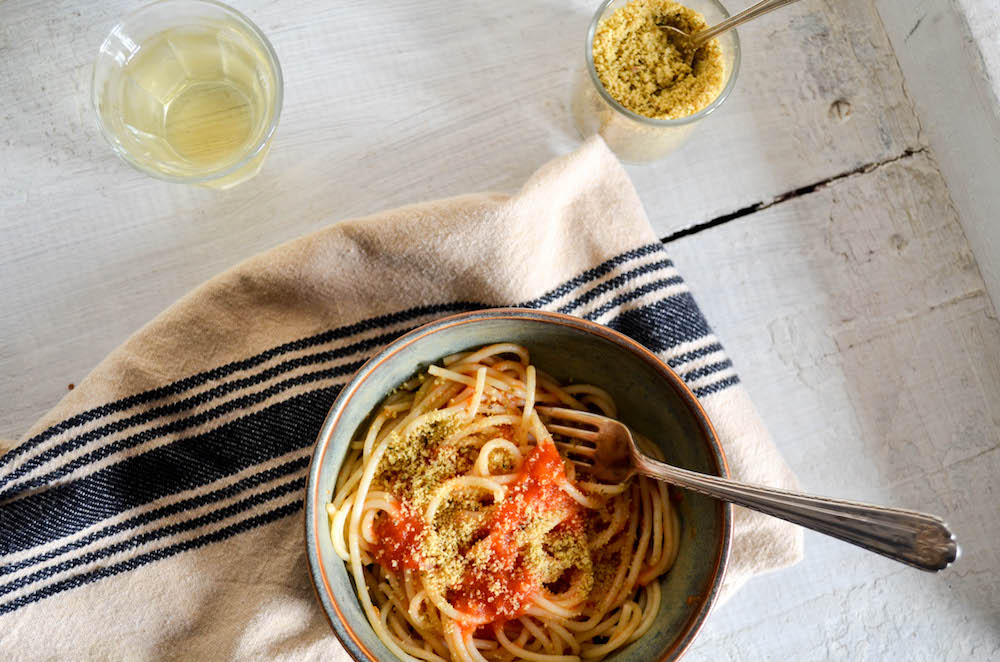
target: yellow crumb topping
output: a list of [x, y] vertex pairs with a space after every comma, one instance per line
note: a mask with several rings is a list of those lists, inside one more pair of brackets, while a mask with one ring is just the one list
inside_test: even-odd
[[670, 25], [691, 34], [707, 26], [706, 21], [700, 13], [671, 0], [633, 0], [600, 23], [593, 41], [594, 66], [603, 86], [624, 107], [638, 114], [655, 119], [678, 119], [701, 111], [719, 96], [725, 84], [725, 64], [718, 40], [714, 39], [694, 53], [693, 58], [660, 25]]

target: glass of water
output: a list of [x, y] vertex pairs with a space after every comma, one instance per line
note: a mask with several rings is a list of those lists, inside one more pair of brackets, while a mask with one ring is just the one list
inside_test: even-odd
[[281, 69], [275, 51], [257, 26], [236, 10], [213, 0], [160, 0], [136, 10], [116, 25], [102, 44], [93, 70], [92, 97], [101, 131], [118, 155], [136, 169], [161, 179], [225, 189], [245, 181], [260, 171], [280, 116], [283, 88]]

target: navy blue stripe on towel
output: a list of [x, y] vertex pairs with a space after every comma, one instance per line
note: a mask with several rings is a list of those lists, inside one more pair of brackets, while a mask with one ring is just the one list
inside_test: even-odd
[[228, 499], [265, 483], [291, 474], [305, 471], [308, 466], [310, 458], [304, 456], [246, 477], [224, 487], [178, 501], [135, 516], [97, 530], [72, 542], [44, 553], [15, 562], [0, 567], [0, 577], [55, 558], [116, 534], [151, 523], [164, 518]]
[[666, 269], [673, 266], [671, 261], [666, 259], [647, 264], [610, 279], [591, 289], [573, 301], [559, 308], [557, 312], [568, 314], [585, 304], [605, 293], [616, 289], [642, 276], [662, 269]]
[[[0, 499], [7, 500], [31, 490], [48, 484], [67, 475], [76, 469], [112, 455], [116, 453], [171, 434], [178, 433], [200, 424], [210, 422], [226, 414], [255, 405], [294, 387], [327, 379], [350, 376], [362, 366], [364, 361], [360, 360], [333, 368], [306, 373], [277, 383], [261, 391], [244, 395], [193, 416], [140, 432], [117, 440], [80, 456], [50, 472], [22, 482], [0, 493]], [[3, 508], [0, 508], [0, 531], [3, 525]], [[0, 554], [3, 554], [2, 535], [0, 535]]]
[[26, 495], [0, 508], [0, 556], [15, 553], [70, 535], [130, 509], [163, 497], [194, 489], [314, 443], [319, 429], [340, 387], [331, 387], [296, 396], [202, 434], [177, 440], [120, 462], [79, 479]]
[[732, 361], [728, 359], [723, 361], [714, 363], [688, 371], [679, 376], [687, 382], [691, 382], [709, 375], [732, 367]]
[[[149, 422], [161, 417], [178, 414], [198, 407], [227, 394], [263, 383], [275, 377], [298, 368], [334, 360], [362, 352], [367, 356], [414, 327], [406, 327], [394, 332], [383, 334], [336, 349], [310, 354], [280, 363], [254, 375], [227, 382], [196, 395], [143, 411], [134, 415], [94, 429], [60, 443], [27, 460], [13, 471], [0, 479], [0, 488], [51, 460], [112, 434], [118, 434], [129, 428]], [[0, 498], [7, 496], [7, 492], [0, 492]], [[180, 425], [184, 421], [176, 421], [174, 425]], [[349, 365], [360, 365], [355, 361]]]
[[673, 369], [677, 369], [680, 365], [722, 350], [721, 344], [716, 342], [702, 348], [690, 351], [667, 360], [667, 364]]
[[0, 605], [0, 614], [13, 611], [21, 607], [62, 592], [100, 579], [136, 569], [154, 561], [160, 560], [187, 551], [227, 539], [239, 533], [245, 532], [295, 513], [302, 509], [302, 501], [297, 501], [251, 517], [210, 533], [141, 554], [127, 560], [54, 582], [38, 590]]
[[30, 584], [47, 579], [62, 572], [78, 567], [168, 536], [175, 535], [226, 519], [259, 505], [301, 490], [305, 488], [305, 476], [301, 476], [288, 482], [250, 496], [221, 508], [181, 522], [162, 527], [99, 549], [81, 555], [32, 573], [0, 586], [0, 597]]
[[[608, 326], [628, 336], [655, 352], [661, 352], [675, 346], [709, 335], [711, 331], [699, 310], [691, 294], [684, 292], [643, 307], [625, 311], [607, 323]], [[620, 297], [621, 304], [641, 295], [634, 293]]]
[[219, 379], [240, 371], [250, 369], [280, 355], [312, 347], [360, 333], [408, 321], [422, 316], [451, 314], [480, 308], [480, 304], [469, 302], [454, 303], [423, 306], [367, 319], [274, 347], [247, 359], [237, 361], [193, 375], [164, 386], [127, 397], [83, 412], [57, 424], [19, 445], [0, 457], [0, 466], [7, 464], [20, 455], [32, 449], [49, 438], [73, 428], [99, 419], [111, 414], [174, 395], [178, 395], [213, 380]]
[[731, 386], [733, 386], [739, 383], [739, 378], [735, 374], [718, 382], [702, 387], [693, 390], [694, 395], [699, 398], [702, 398], [721, 391]]
[[609, 259], [597, 266], [584, 272], [578, 276], [569, 280], [540, 297], [516, 306], [528, 308], [540, 308], [568, 294], [579, 287], [610, 273], [618, 266], [626, 262], [646, 256], [655, 252], [665, 252], [664, 246], [660, 243], [655, 243], [631, 250]]

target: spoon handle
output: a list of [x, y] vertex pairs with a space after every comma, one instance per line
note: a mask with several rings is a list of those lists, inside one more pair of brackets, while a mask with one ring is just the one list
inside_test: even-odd
[[771, 11], [798, 1], [799, 0], [764, 0], [741, 12], [709, 28], [702, 30], [691, 36], [693, 47], [698, 48], [717, 36], [735, 27]]
[[690, 471], [659, 462], [637, 452], [633, 456], [635, 468], [639, 473], [742, 506], [771, 515], [859, 546], [905, 564], [927, 571], [940, 571], [956, 560], [959, 550], [952, 533], [943, 520], [935, 516], [914, 511], [879, 506], [858, 502], [809, 495], [748, 484]]

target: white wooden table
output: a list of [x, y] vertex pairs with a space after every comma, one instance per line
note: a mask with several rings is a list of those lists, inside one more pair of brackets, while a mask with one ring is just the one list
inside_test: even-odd
[[[687, 277], [785, 455], [808, 490], [943, 512], [961, 538], [964, 555], [955, 568], [941, 575], [922, 574], [817, 535], [807, 535], [807, 559], [793, 569], [756, 579], [713, 616], [689, 656], [693, 660], [849, 659], [988, 660], [1000, 657], [1000, 325], [889, 39], [873, 0], [805, 0], [742, 30], [744, 64], [735, 93], [682, 150], [657, 165], [630, 168], [653, 224]], [[250, 255], [335, 221], [409, 202], [484, 189], [513, 191], [535, 167], [579, 143], [568, 112], [569, 85], [595, 1], [397, 0], [299, 3], [231, 0], [267, 32], [281, 58], [286, 80], [284, 113], [268, 163], [254, 183], [222, 193], [153, 181], [119, 163], [99, 137], [89, 101], [90, 64], [104, 33], [135, 1], [7, 0], [0, 9], [0, 436], [14, 440], [112, 348], [193, 286]]]

